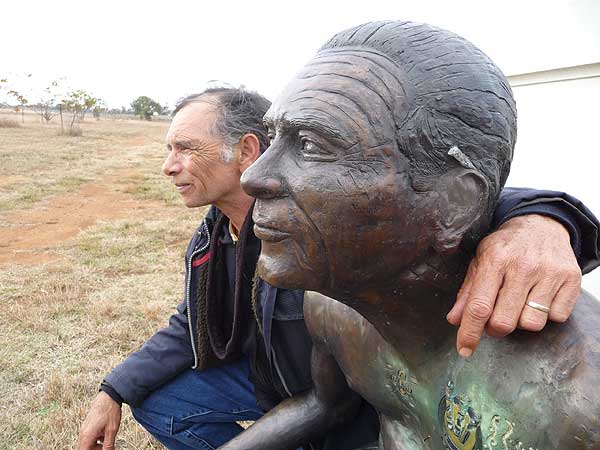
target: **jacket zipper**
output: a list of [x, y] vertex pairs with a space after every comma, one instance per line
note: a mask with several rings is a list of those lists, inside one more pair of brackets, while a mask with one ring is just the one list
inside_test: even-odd
[[[198, 359], [196, 347], [193, 336], [191, 316], [190, 300], [191, 274], [191, 268], [193, 259], [197, 254], [202, 252], [210, 246], [211, 236], [205, 221], [203, 223], [203, 228], [207, 236], [207, 243], [201, 248], [194, 251], [189, 258], [187, 270], [188, 276], [186, 290], [186, 300], [188, 323], [190, 334], [190, 339], [194, 357], [194, 364], [192, 369], [196, 369], [198, 365]], [[278, 364], [276, 355], [274, 350], [271, 346], [271, 350], [273, 357], [273, 363], [277, 373], [287, 394], [291, 397], [293, 396], [286, 383]], [[310, 448], [314, 449], [313, 445], [309, 444]]]
[[[293, 395], [289, 389], [285, 381], [283, 374], [280, 369], [277, 360], [276, 354], [274, 349], [271, 345], [271, 353], [273, 357], [273, 364], [281, 382], [285, 390], [289, 397], [293, 397]], [[311, 450], [316, 450], [315, 446], [312, 443], [308, 443], [308, 448]]]
[[279, 377], [286, 392], [289, 396], [290, 397], [294, 396], [293, 395], [289, 389], [286, 383], [278, 364], [276, 355], [274, 350], [272, 346], [271, 347], [271, 351], [273, 358], [273, 364]]
[[[273, 363], [275, 367], [277, 373], [287, 394], [291, 397], [293, 396], [286, 384], [282, 373], [277, 362], [277, 360], [274, 349], [272, 347], [271, 350], [273, 357]], [[313, 444], [308, 442], [308, 446], [310, 450], [316, 450]]]
[[211, 236], [205, 221], [203, 221], [202, 225], [205, 232], [208, 238], [206, 243], [203, 247], [192, 252], [188, 261], [187, 266], [187, 271], [186, 296], [186, 306], [187, 310], [188, 324], [190, 335], [190, 339], [194, 357], [194, 364], [191, 369], [196, 369], [198, 366], [198, 357], [192, 329], [191, 311], [190, 304], [190, 293], [192, 273], [191, 272], [193, 259], [197, 254], [202, 252], [210, 246]]

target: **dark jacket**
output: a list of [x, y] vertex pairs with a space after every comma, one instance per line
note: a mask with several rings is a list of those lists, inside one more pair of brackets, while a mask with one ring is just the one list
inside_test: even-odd
[[[140, 404], [150, 393], [188, 368], [197, 368], [198, 343], [196, 292], [198, 268], [207, 262], [207, 250], [209, 246], [215, 217], [215, 208], [211, 208], [207, 215], [192, 237], [185, 256], [186, 268], [184, 299], [170, 319], [168, 326], [155, 334], [136, 352], [132, 354], [106, 376], [104, 383], [112, 393], [116, 393], [127, 403], [135, 406]], [[283, 397], [308, 389], [312, 384], [310, 376], [310, 355], [311, 341], [303, 322], [302, 309], [302, 292], [279, 289], [260, 283], [256, 290], [256, 307], [260, 314], [260, 328], [267, 329], [266, 344], [259, 346], [271, 360], [270, 372], [274, 375], [273, 386], [263, 386], [265, 374], [258, 374], [258, 379], [252, 380], [257, 387], [257, 396], [263, 406], [269, 408]], [[557, 192], [507, 188], [503, 191], [494, 219], [496, 226], [517, 215], [535, 213], [546, 215], [557, 219], [569, 230], [573, 247], [582, 270], [587, 272], [600, 265], [600, 243], [598, 237], [600, 225], [592, 213], [578, 200], [564, 193]]]
[[513, 217], [529, 214], [539, 214], [551, 217], [560, 222], [568, 229], [571, 237], [571, 243], [583, 274], [588, 273], [600, 265], [600, 225], [593, 213], [580, 201], [574, 197], [563, 192], [544, 190], [535, 190], [527, 188], [505, 188], [501, 194], [500, 200], [495, 211], [492, 228], [496, 228]]

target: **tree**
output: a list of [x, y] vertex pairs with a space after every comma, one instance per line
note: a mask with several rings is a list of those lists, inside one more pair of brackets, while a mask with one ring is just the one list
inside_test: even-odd
[[15, 111], [17, 114], [21, 111], [22, 120], [24, 123], [24, 111], [26, 106], [30, 103], [29, 99], [33, 97], [32, 90], [28, 82], [32, 75], [33, 74], [24, 74], [15, 78], [16, 80], [10, 80], [5, 77], [0, 78], [0, 89], [5, 91], [5, 98], [11, 97], [19, 104], [15, 107]]
[[[6, 98], [6, 93], [5, 95], [1, 95], [2, 93], [2, 91], [6, 91], [8, 88], [8, 80], [9, 79], [0, 77], [0, 100], [5, 100]], [[3, 101], [2, 104], [3, 106], [8, 104]]]
[[172, 111], [169, 107], [170, 106], [166, 105], [162, 107], [162, 110], [160, 114], [163, 115], [167, 116], [171, 115]]
[[69, 128], [68, 134], [75, 136], [82, 135], [78, 125], [84, 119], [86, 112], [96, 105], [98, 99], [92, 96], [87, 92], [81, 89], [68, 92], [66, 99], [63, 100], [62, 104], [67, 109], [71, 111], [73, 115]]
[[102, 99], [98, 99], [96, 104], [92, 110], [93, 117], [97, 120], [100, 120], [101, 114], [107, 112], [107, 108], [105, 103]]
[[25, 74], [20, 77], [21, 79], [21, 83], [10, 82], [7, 78], [0, 79], [0, 87], [3, 83], [5, 85], [4, 89], [6, 89], [6, 95], [14, 98], [18, 102], [18, 106], [15, 107], [15, 111], [17, 114], [21, 111], [22, 121], [24, 124], [24, 114], [25, 106], [29, 103], [29, 99], [31, 96], [31, 89], [27, 87], [27, 83], [23, 84], [23, 80], [26, 80], [32, 77], [32, 74]]
[[85, 114], [96, 105], [99, 99], [94, 97], [83, 89], [78, 89], [78, 90], [70, 92], [69, 96], [72, 101], [71, 105], [75, 105], [78, 111], [79, 116], [79, 120], [82, 121], [85, 119]]
[[69, 89], [67, 86], [67, 81], [65, 77], [61, 77], [53, 81], [50, 86], [51, 92], [53, 97], [55, 101], [55, 104], [58, 108], [60, 120], [60, 134], [64, 134], [64, 130], [63, 109], [66, 109], [66, 103], [69, 98]]
[[24, 110], [25, 106], [29, 103], [29, 101], [24, 95], [17, 91], [13, 89], [12, 89], [7, 92], [7, 94], [12, 96], [16, 99], [19, 104], [15, 109], [17, 113], [21, 110], [22, 121], [24, 124]]
[[94, 108], [97, 104], [99, 99], [92, 97], [88, 95], [84, 100], [84, 107], [82, 111], [82, 115], [81, 120], [83, 121], [85, 117], [85, 115], [89, 110]]
[[162, 110], [162, 106], [157, 102], [150, 98], [146, 96], [140, 96], [131, 103], [133, 109], [135, 114], [146, 120], [151, 120], [154, 114], [160, 114]]
[[54, 107], [62, 102], [60, 91], [61, 88], [59, 80], [54, 80], [41, 93], [39, 101], [35, 107], [40, 114], [42, 122], [49, 123], [56, 114]]

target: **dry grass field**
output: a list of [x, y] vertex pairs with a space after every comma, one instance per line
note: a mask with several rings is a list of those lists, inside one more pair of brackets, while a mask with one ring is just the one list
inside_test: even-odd
[[[164, 122], [118, 121], [85, 119], [82, 137], [59, 136], [57, 123], [41, 124], [36, 116], [30, 115], [22, 126], [0, 127], [0, 331], [0, 449], [74, 449], [79, 426], [104, 374], [167, 322], [182, 294], [183, 254], [188, 238], [202, 216], [202, 211], [185, 209], [160, 169], [165, 152], [163, 139], [168, 125]], [[117, 444], [117, 449], [155, 449], [162, 448], [134, 423], [126, 406]], [[14, 113], [0, 112], [0, 119], [22, 121]]]

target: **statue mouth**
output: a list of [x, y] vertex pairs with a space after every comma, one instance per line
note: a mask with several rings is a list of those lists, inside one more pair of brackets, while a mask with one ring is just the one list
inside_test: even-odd
[[254, 223], [254, 232], [256, 236], [261, 240], [267, 242], [279, 242], [290, 237], [289, 233], [274, 228]]

